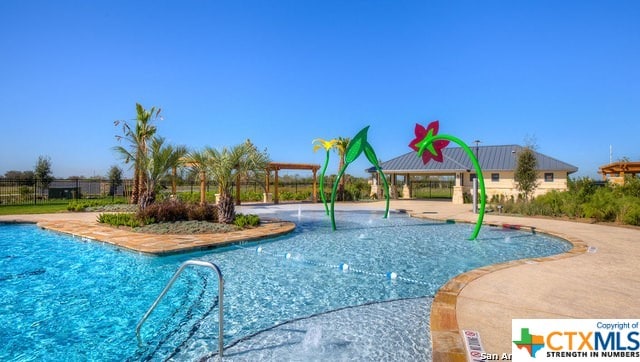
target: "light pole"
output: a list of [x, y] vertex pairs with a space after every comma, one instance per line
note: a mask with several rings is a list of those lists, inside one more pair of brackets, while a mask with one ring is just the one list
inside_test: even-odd
[[[476, 176], [473, 181], [473, 212], [477, 214], [478, 212], [478, 179], [479, 175], [476, 174]], [[480, 163], [478, 153], [479, 155], [479, 145], [481, 142], [480, 140], [476, 140], [472, 142], [474, 142], [476, 146], [475, 149], [475, 154], [477, 161], [478, 159], [478, 164]]]

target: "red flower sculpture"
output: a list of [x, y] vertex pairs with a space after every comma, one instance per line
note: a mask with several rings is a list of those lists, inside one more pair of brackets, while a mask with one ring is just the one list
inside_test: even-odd
[[[436, 120], [430, 123], [426, 128], [417, 123], [414, 130], [416, 138], [408, 145], [413, 149], [421, 156], [424, 164], [426, 164], [432, 159], [438, 162], [443, 162], [443, 154], [442, 150], [447, 147], [450, 141], [441, 139], [435, 140], [434, 139], [438, 132], [439, 128], [439, 121]], [[425, 152], [426, 149], [429, 152]]]

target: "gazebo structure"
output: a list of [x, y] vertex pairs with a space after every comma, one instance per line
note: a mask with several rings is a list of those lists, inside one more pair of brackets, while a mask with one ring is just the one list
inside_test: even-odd
[[640, 162], [619, 161], [612, 163], [599, 167], [598, 173], [602, 174], [603, 181], [609, 180], [613, 183], [618, 184], [624, 184], [625, 175], [637, 176], [640, 172]]
[[[272, 162], [268, 165], [265, 181], [265, 186], [266, 194], [263, 202], [269, 202], [268, 196], [270, 193], [270, 171], [274, 171], [274, 194], [273, 201], [275, 204], [279, 203], [278, 194], [278, 179], [280, 170], [311, 170], [313, 174], [313, 184], [312, 201], [317, 203], [317, 172], [321, 165], [310, 164], [284, 163]], [[237, 198], [239, 200], [239, 194]]]

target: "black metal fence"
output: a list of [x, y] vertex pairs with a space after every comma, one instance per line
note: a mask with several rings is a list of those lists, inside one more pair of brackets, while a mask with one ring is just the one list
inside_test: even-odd
[[[17, 205], [36, 204], [59, 203], [82, 199], [100, 199], [120, 197], [130, 197], [133, 181], [128, 179], [117, 185], [107, 179], [55, 179], [47, 184], [34, 180], [24, 180], [0, 178], [0, 205]], [[432, 181], [412, 181], [413, 194], [414, 198], [448, 198], [452, 196], [453, 181], [445, 180], [436, 180]], [[312, 196], [313, 184], [310, 179], [279, 180], [278, 187], [280, 200], [310, 200]], [[265, 190], [265, 184], [255, 181], [240, 183], [242, 201], [257, 201], [262, 200], [262, 194]], [[180, 182], [177, 188], [177, 194], [190, 195], [199, 201], [200, 185], [199, 181]], [[216, 185], [209, 182], [206, 187], [207, 199], [213, 201], [218, 189]], [[163, 182], [161, 193], [168, 195], [172, 192], [171, 182]], [[325, 193], [331, 193], [331, 180], [325, 180]], [[268, 191], [272, 193], [276, 190], [272, 179]], [[368, 190], [361, 190], [361, 198], [368, 198]]]
[[[123, 181], [118, 186], [109, 180], [101, 179], [55, 179], [47, 184], [34, 180], [25, 180], [0, 178], [0, 205], [17, 205], [62, 203], [82, 199], [100, 199], [131, 196], [133, 180], [129, 179]], [[303, 180], [283, 181], [278, 183], [280, 193], [289, 193], [295, 195], [288, 197], [301, 199], [298, 194], [306, 194], [309, 199], [313, 185], [311, 181]], [[262, 194], [265, 189], [264, 183], [251, 181], [241, 183], [240, 188], [243, 196], [253, 201], [262, 200]], [[176, 190], [178, 194], [191, 195], [199, 201], [200, 185], [199, 181], [184, 181], [179, 183]], [[213, 194], [218, 192], [218, 186], [208, 181], [206, 187], [207, 197], [212, 203], [214, 199]], [[171, 182], [161, 182], [161, 194], [169, 195], [172, 191]], [[269, 192], [274, 192], [275, 186], [272, 179]]]
[[93, 179], [89, 180], [83, 179], [55, 179], [47, 184], [37, 180], [20, 180], [4, 178], [0, 180], [0, 205], [13, 205], [36, 204], [67, 202], [71, 200], [125, 196], [131, 189], [131, 180], [124, 180], [119, 186], [108, 180]]

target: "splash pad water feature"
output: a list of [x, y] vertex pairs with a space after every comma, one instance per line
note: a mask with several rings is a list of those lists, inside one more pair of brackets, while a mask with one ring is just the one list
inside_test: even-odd
[[[426, 128], [417, 123], [414, 130], [416, 138], [408, 145], [417, 152], [425, 165], [432, 159], [438, 162], [443, 162], [442, 149], [446, 147], [450, 141], [457, 143], [467, 153], [475, 168], [480, 189], [481, 203], [477, 222], [469, 240], [475, 240], [479, 233], [485, 213], [486, 195], [484, 179], [480, 165], [476, 157], [467, 145], [457, 137], [450, 135], [438, 135], [439, 121], [433, 121]], [[367, 136], [369, 125], [357, 133], [349, 143], [345, 151], [344, 165], [340, 170], [332, 188], [330, 213], [332, 229], [336, 230], [335, 218], [334, 214], [337, 187], [347, 167], [363, 153], [375, 168], [384, 183], [386, 204], [384, 217], [387, 218], [389, 214], [389, 187], [383, 171], [380, 166], [373, 147], [368, 143]], [[325, 165], [322, 172], [322, 180], [328, 161], [328, 152], [333, 143], [324, 141], [327, 154]], [[326, 201], [323, 194], [323, 201], [326, 209]]]

